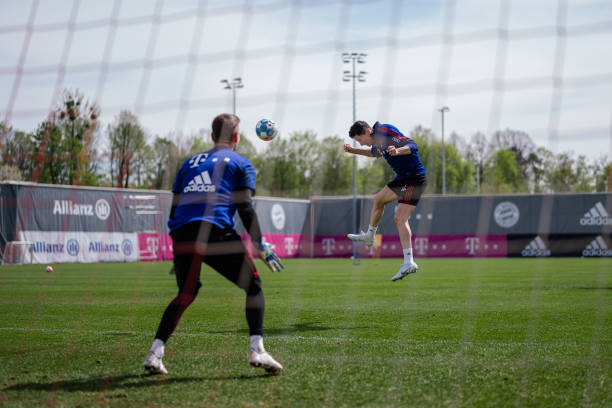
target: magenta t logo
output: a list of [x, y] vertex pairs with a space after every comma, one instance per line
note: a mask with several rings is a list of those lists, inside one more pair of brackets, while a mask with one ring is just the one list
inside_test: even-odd
[[335, 239], [331, 238], [326, 238], [322, 240], [322, 247], [326, 255], [332, 255], [335, 248]]
[[295, 249], [297, 249], [297, 244], [294, 244], [293, 239], [293, 237], [285, 237], [284, 240], [285, 244], [284, 247], [287, 252], [287, 255], [291, 255], [293, 254]]
[[477, 237], [467, 237], [465, 240], [467, 250], [469, 255], [475, 255], [475, 250], [479, 249], [480, 247], [479, 242], [479, 238]]
[[424, 255], [428, 248], [428, 238], [424, 237], [418, 237], [420, 238], [415, 238], [414, 243], [414, 247], [417, 255]]

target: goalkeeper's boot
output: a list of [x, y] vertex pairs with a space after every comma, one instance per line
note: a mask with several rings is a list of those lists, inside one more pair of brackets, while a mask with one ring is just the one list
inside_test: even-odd
[[143, 368], [150, 374], [168, 374], [168, 372], [163, 364], [162, 359], [156, 356], [153, 352], [149, 352], [143, 363]]
[[400, 267], [398, 273], [394, 275], [391, 279], [392, 281], [396, 281], [401, 279], [405, 277], [406, 275], [414, 273], [418, 271], [418, 266], [416, 263], [412, 262], [410, 263], [403, 263]]
[[265, 351], [259, 352], [251, 349], [248, 361], [251, 366], [256, 367], [261, 367], [265, 369], [269, 373], [272, 375], [277, 375], [283, 370], [283, 366], [274, 359], [269, 353]]
[[367, 232], [361, 231], [361, 233], [359, 234], [347, 234], [347, 236], [350, 240], [358, 242], [363, 242], [369, 247], [373, 245], [374, 241], [374, 234], [368, 234]]

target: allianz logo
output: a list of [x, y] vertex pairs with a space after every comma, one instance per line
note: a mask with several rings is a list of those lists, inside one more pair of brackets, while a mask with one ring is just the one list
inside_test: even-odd
[[98, 199], [95, 204], [82, 204], [76, 203], [71, 200], [54, 200], [53, 213], [55, 215], [88, 216], [96, 216], [101, 220], [105, 220], [110, 216], [111, 208], [107, 200], [103, 199]]
[[207, 170], [197, 175], [187, 183], [187, 188], [186, 186], [182, 193], [189, 193], [193, 192], [204, 193], [215, 193], [216, 189], [208, 173], [208, 170]]
[[608, 257], [612, 256], [612, 250], [609, 249], [606, 243], [603, 239], [601, 235], [599, 235], [590, 243], [586, 247], [582, 252], [583, 257], [602, 257], [600, 256]]
[[547, 257], [551, 255], [551, 251], [547, 248], [544, 242], [540, 236], [536, 236], [521, 252], [521, 255], [525, 257]]
[[212, 183], [212, 181], [208, 171], [205, 171], [200, 174], [196, 175], [193, 179], [189, 181], [188, 185], [184, 189], [183, 193], [194, 192], [216, 192], [216, 187]]
[[585, 226], [590, 226], [597, 225], [595, 226], [604, 225], [612, 225], [612, 219], [601, 202], [597, 202], [590, 210], [586, 212], [580, 220], [580, 225]]

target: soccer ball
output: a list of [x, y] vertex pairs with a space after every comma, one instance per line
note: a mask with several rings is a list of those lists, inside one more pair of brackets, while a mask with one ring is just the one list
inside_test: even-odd
[[53, 271], [53, 270], [52, 266], [47, 266], [46, 268], [46, 272], [48, 273], [52, 273]]
[[275, 138], [279, 133], [277, 125], [273, 120], [268, 119], [264, 118], [264, 119], [259, 120], [256, 126], [255, 130], [257, 135], [260, 139], [265, 141], [269, 141]]

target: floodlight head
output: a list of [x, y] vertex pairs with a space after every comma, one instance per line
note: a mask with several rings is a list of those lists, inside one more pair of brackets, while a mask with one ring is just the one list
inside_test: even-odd
[[237, 77], [233, 79], [234, 82], [239, 83], [242, 81], [241, 77]]
[[346, 53], [342, 53], [342, 59], [343, 63], [347, 63], [350, 62], [350, 54], [345, 52]]
[[360, 63], [365, 63], [365, 57], [368, 55], [365, 53], [360, 53], [358, 56], [357, 62]]
[[438, 110], [443, 113], [446, 112], [450, 111], [450, 109], [446, 106], [443, 107]]

